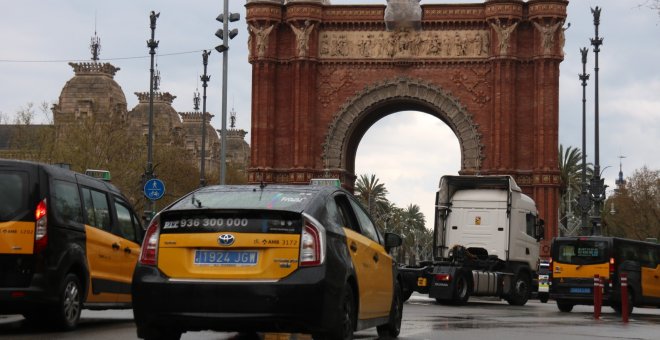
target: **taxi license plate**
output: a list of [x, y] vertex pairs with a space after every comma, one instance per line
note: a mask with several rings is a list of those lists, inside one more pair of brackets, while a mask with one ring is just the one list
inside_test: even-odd
[[258, 259], [258, 252], [256, 251], [218, 250], [195, 250], [194, 265], [207, 266], [256, 266]]
[[570, 293], [582, 294], [586, 294], [591, 293], [591, 289], [589, 288], [577, 288], [573, 287], [575, 288], [570, 288]]

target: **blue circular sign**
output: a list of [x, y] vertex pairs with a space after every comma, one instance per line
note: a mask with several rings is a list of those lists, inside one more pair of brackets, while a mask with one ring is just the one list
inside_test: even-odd
[[161, 199], [164, 195], [165, 191], [165, 186], [163, 181], [159, 179], [150, 179], [145, 183], [144, 190], [144, 194], [148, 199], [153, 200], [157, 200]]

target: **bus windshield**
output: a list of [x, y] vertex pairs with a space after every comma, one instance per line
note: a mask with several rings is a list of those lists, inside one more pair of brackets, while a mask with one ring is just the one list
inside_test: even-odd
[[603, 240], [598, 241], [594, 240], [582, 240], [577, 239], [573, 240], [567, 240], [558, 242], [556, 245], [554, 257], [555, 261], [563, 263], [580, 265], [601, 263], [608, 262], [609, 260], [608, 242]]

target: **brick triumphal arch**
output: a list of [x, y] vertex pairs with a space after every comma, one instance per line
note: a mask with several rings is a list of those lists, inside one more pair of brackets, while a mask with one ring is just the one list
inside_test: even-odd
[[[355, 180], [355, 156], [359, 142], [371, 125], [386, 115], [404, 110], [418, 110], [443, 120], [454, 132], [459, 141], [462, 159], [460, 174], [512, 174], [525, 192], [535, 199], [546, 222], [546, 239], [556, 234], [559, 185], [558, 158], [558, 100], [559, 64], [563, 60], [564, 28], [567, 0], [493, 0], [475, 4], [419, 4], [418, 0], [391, 0], [381, 5], [334, 5], [327, 0], [248, 0], [246, 4], [252, 72], [252, 124], [250, 182], [307, 183], [314, 177], [339, 177], [345, 187], [352, 188]], [[542, 252], [548, 254], [547, 242]], [[437, 152], [442, 152], [442, 145], [438, 145]]]

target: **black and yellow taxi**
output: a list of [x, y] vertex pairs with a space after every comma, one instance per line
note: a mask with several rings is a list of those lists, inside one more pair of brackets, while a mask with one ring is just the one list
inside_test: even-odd
[[140, 257], [133, 278], [133, 305], [138, 337], [149, 339], [178, 339], [183, 332], [202, 330], [249, 332], [283, 332], [312, 334], [314, 338], [333, 339], [352, 339], [354, 331], [374, 327], [383, 337], [397, 337], [400, 331], [403, 303], [400, 278], [389, 250], [400, 245], [402, 241], [398, 235], [390, 233], [382, 234], [357, 200], [347, 191], [339, 187], [315, 185], [267, 185], [212, 186], [199, 189], [181, 198], [157, 214], [147, 229]]
[[32, 162], [0, 159], [0, 314], [22, 314], [31, 322], [66, 330], [72, 329], [77, 326], [82, 308], [102, 309], [131, 307], [130, 287], [134, 268], [139, 255], [141, 238], [143, 231], [139, 220], [127, 200], [116, 187], [109, 182], [56, 166]]

